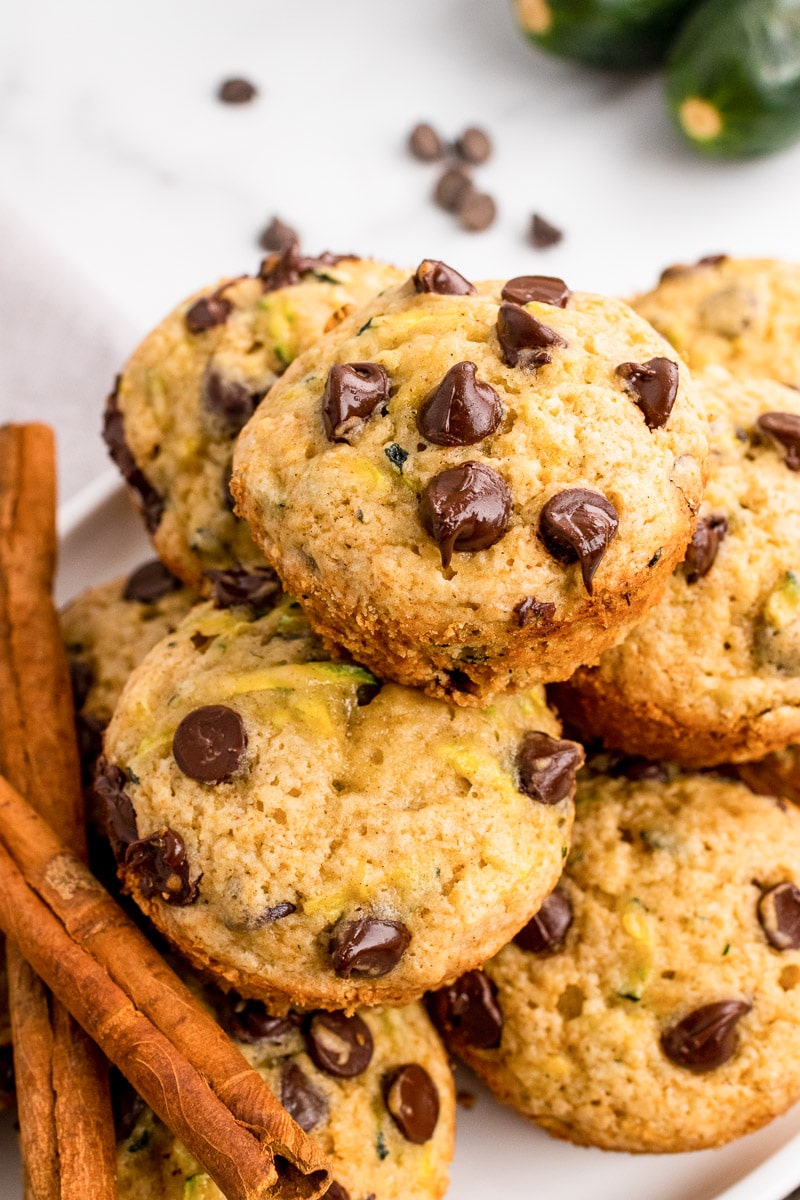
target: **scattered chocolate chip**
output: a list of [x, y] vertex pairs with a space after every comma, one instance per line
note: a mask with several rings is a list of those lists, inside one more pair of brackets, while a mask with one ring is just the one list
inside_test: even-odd
[[324, 268], [334, 266], [345, 259], [356, 259], [356, 255], [335, 255], [329, 252], [325, 252], [318, 256], [305, 256], [300, 253], [299, 243], [296, 239], [291, 241], [278, 253], [273, 254], [264, 259], [259, 270], [259, 276], [264, 292], [268, 292], [299, 283], [304, 275], [311, 273], [324, 274]]
[[350, 1200], [350, 1194], [343, 1186], [336, 1181], [333, 1181], [328, 1189], [324, 1194], [322, 1200]]
[[168, 594], [180, 590], [183, 586], [181, 581], [173, 575], [163, 563], [156, 559], [143, 564], [132, 573], [125, 584], [122, 597], [125, 601], [151, 604]]
[[207, 297], [203, 297], [194, 303], [187, 311], [185, 315], [185, 323], [190, 333], [198, 334], [225, 323], [233, 309], [233, 303], [223, 296], [215, 293]]
[[329, 949], [336, 974], [343, 978], [375, 978], [387, 974], [397, 966], [411, 941], [411, 934], [403, 922], [373, 917], [363, 917], [351, 922], [341, 922], [334, 928], [329, 941]]
[[497, 213], [496, 203], [491, 195], [469, 188], [463, 196], [458, 207], [458, 217], [461, 228], [469, 232], [482, 232], [493, 224]]
[[412, 277], [415, 288], [418, 293], [432, 293], [444, 295], [463, 295], [474, 294], [476, 289], [472, 284], [450, 266], [438, 260], [423, 260]]
[[544, 901], [541, 907], [528, 923], [513, 939], [514, 943], [524, 951], [539, 955], [554, 953], [562, 949], [568, 931], [573, 922], [573, 910], [569, 899], [563, 891], [556, 889]]
[[800, 470], [800, 415], [792, 413], [770, 412], [761, 415], [757, 421], [757, 427], [763, 433], [767, 434], [778, 447], [785, 450], [785, 464], [791, 470], [795, 471]]
[[732, 1058], [738, 1048], [737, 1024], [742, 1017], [751, 1011], [753, 1005], [739, 1000], [725, 1000], [706, 1005], [695, 1010], [662, 1034], [661, 1045], [666, 1056], [677, 1065], [697, 1073], [713, 1070], [723, 1065]]
[[146, 1107], [144, 1100], [116, 1067], [112, 1066], [109, 1071], [109, 1083], [116, 1141], [124, 1141], [131, 1135], [139, 1119]]
[[396, 443], [392, 443], [385, 448], [384, 452], [391, 463], [401, 472], [406, 461], [410, 454]]
[[443, 568], [448, 568], [454, 551], [465, 552], [487, 549], [502, 538], [508, 528], [513, 504], [511, 493], [504, 479], [488, 465], [472, 461], [467, 461], [434, 476], [425, 487], [419, 504], [419, 516], [423, 526], [440, 548]]
[[513, 367], [518, 366], [524, 369], [532, 369], [552, 361], [551, 350], [556, 347], [562, 348], [567, 346], [567, 342], [553, 329], [537, 320], [521, 306], [505, 302], [499, 309], [496, 330], [505, 363]]
[[716, 560], [720, 545], [728, 530], [728, 521], [726, 516], [719, 514], [701, 518], [698, 522], [696, 528], [686, 552], [683, 568], [688, 584], [694, 584], [708, 573]]
[[114, 390], [108, 398], [104, 415], [103, 438], [112, 459], [120, 471], [128, 486], [135, 494], [143, 515], [148, 532], [153, 533], [159, 526], [164, 510], [164, 502], [138, 466], [128, 445], [124, 430], [124, 419], [118, 404], [118, 389], [120, 381], [118, 377]]
[[534, 213], [531, 219], [529, 234], [530, 241], [538, 249], [548, 248], [562, 241], [564, 236], [563, 231], [549, 222], [539, 214]]
[[272, 607], [281, 596], [281, 587], [279, 578], [271, 567], [247, 569], [241, 568], [232, 568], [225, 570], [211, 570], [206, 573], [211, 585], [211, 595], [216, 608], [226, 608], [242, 605], [248, 605], [260, 611]]
[[264, 1041], [270, 1044], [278, 1044], [300, 1026], [301, 1018], [298, 1014], [291, 1012], [285, 1017], [275, 1017], [270, 1014], [262, 1001], [250, 999], [246, 1000], [233, 996], [226, 1023], [231, 1035], [240, 1042], [253, 1043]]
[[503, 1027], [503, 1017], [497, 999], [496, 987], [482, 970], [473, 970], [465, 973], [451, 985], [434, 993], [430, 1003], [431, 1016], [438, 1028], [455, 1042], [476, 1049], [492, 1049], [500, 1045]]
[[476, 364], [467, 361], [457, 363], [449, 369], [440, 383], [424, 399], [417, 412], [416, 422], [418, 430], [428, 441], [440, 446], [463, 446], [475, 444], [496, 430], [502, 417], [503, 410], [499, 395], [491, 385], [476, 378]]
[[237, 711], [223, 705], [205, 705], [191, 711], [182, 719], [175, 732], [172, 748], [177, 765], [186, 776], [204, 783], [218, 784], [231, 778], [240, 768], [247, 745], [247, 735], [243, 720]]
[[515, 605], [513, 611], [517, 618], [518, 627], [524, 628], [532, 624], [538, 625], [545, 629], [551, 626], [556, 608], [554, 602], [541, 602], [532, 597], [526, 597]]
[[306, 1075], [296, 1063], [289, 1062], [282, 1065], [280, 1080], [280, 1097], [282, 1105], [305, 1132], [310, 1132], [324, 1122], [328, 1114], [328, 1103], [325, 1097], [316, 1090]]
[[318, 1068], [335, 1077], [350, 1078], [361, 1074], [369, 1066], [373, 1053], [373, 1039], [368, 1027], [359, 1015], [346, 1016], [343, 1012], [318, 1012], [311, 1016], [306, 1034], [306, 1041], [309, 1055]]
[[643, 363], [625, 362], [616, 367], [616, 373], [624, 379], [637, 398], [636, 403], [643, 413], [647, 426], [652, 429], [662, 427], [667, 423], [677, 395], [679, 376], [678, 365], [665, 357], [655, 357]]
[[179, 906], [191, 905], [198, 897], [197, 882], [189, 879], [190, 869], [183, 840], [173, 829], [164, 828], [146, 838], [136, 841], [129, 845], [124, 857], [125, 868], [137, 876], [139, 889], [145, 898], [159, 897], [168, 904]]
[[423, 1144], [433, 1136], [438, 1120], [440, 1103], [437, 1090], [427, 1071], [417, 1063], [402, 1066], [393, 1071], [384, 1081], [384, 1093], [388, 1111], [404, 1138], [413, 1144]]
[[408, 138], [408, 148], [411, 154], [420, 161], [432, 162], [442, 158], [444, 151], [444, 147], [440, 137], [429, 123], [419, 123], [411, 131]]
[[286, 250], [292, 243], [299, 244], [299, 236], [295, 230], [275, 215], [259, 236], [259, 246], [266, 251], [279, 252]]
[[760, 923], [770, 944], [779, 951], [800, 949], [800, 889], [794, 883], [786, 881], [764, 891], [758, 902], [758, 915]]
[[572, 794], [574, 788], [576, 772], [584, 762], [584, 749], [576, 742], [554, 738], [541, 731], [529, 731], [524, 735], [517, 752], [516, 761], [520, 790], [534, 800], [547, 805], [557, 804]]
[[501, 295], [504, 300], [520, 305], [536, 302], [563, 308], [567, 306], [572, 293], [561, 278], [538, 275], [530, 275], [512, 278], [503, 287]]
[[98, 764], [98, 768], [93, 787], [94, 794], [99, 801], [105, 814], [106, 831], [117, 861], [122, 862], [128, 847], [139, 839], [135, 813], [132, 803], [125, 790], [128, 781], [124, 771], [119, 767], [102, 760]]
[[433, 197], [436, 204], [447, 212], [458, 213], [466, 196], [472, 188], [472, 182], [470, 172], [464, 167], [449, 167], [440, 177], [435, 187]]
[[79, 710], [83, 707], [95, 680], [95, 675], [91, 663], [86, 660], [72, 658], [69, 662], [69, 671], [74, 709]]
[[492, 152], [492, 144], [488, 135], [483, 129], [476, 127], [468, 127], [456, 140], [454, 144], [455, 152], [465, 161], [476, 166], [488, 160]]
[[88, 713], [77, 713], [76, 718], [76, 729], [81, 767], [82, 782], [84, 786], [91, 786], [94, 776], [96, 763], [102, 752], [103, 746], [103, 736], [108, 723]]
[[240, 432], [252, 415], [266, 392], [252, 392], [242, 383], [228, 378], [216, 371], [210, 369], [205, 376], [202, 391], [202, 400], [206, 409], [224, 429], [225, 433], [232, 437]]
[[593, 578], [599, 565], [618, 529], [619, 517], [613, 504], [600, 494], [584, 488], [574, 488], [555, 494], [545, 505], [540, 516], [539, 533], [549, 553], [559, 561], [567, 563], [579, 561], [584, 585], [590, 596], [593, 590]]
[[225, 81], [219, 86], [217, 96], [223, 103], [237, 105], [251, 102], [258, 94], [258, 90], [254, 84], [244, 78], [232, 78]]
[[322, 420], [328, 440], [349, 442], [352, 437], [361, 431], [366, 421], [379, 406], [385, 406], [390, 396], [390, 381], [385, 368], [378, 364], [366, 362], [334, 365], [329, 371], [322, 398]]

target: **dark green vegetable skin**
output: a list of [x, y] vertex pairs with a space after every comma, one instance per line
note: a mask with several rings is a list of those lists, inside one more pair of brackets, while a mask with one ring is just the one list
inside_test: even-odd
[[692, 0], [545, 0], [551, 13], [551, 25], [545, 33], [535, 33], [521, 22], [524, 33], [537, 45], [555, 53], [607, 69], [642, 68], [658, 63], [664, 58], [672, 36], [686, 12], [692, 7]]
[[[691, 14], [680, 31], [670, 53], [667, 72], [667, 93], [671, 111], [684, 137], [699, 150], [715, 156], [740, 157], [775, 152], [800, 139], [800, 0], [707, 0]], [[694, 137], [680, 117], [687, 100], [694, 98], [707, 102], [720, 113], [721, 127], [715, 137]]]

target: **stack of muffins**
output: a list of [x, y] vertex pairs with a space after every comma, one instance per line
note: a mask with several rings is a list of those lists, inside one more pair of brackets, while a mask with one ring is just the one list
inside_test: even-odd
[[[186, 301], [139, 346], [118, 381], [105, 413], [106, 440], [144, 516], [160, 561], [79, 598], [63, 616], [87, 761], [99, 756], [94, 788], [122, 883], [292, 1114], [333, 1159], [333, 1200], [419, 1200], [444, 1194], [453, 1144], [454, 1092], [443, 1040], [505, 1102], [560, 1138], [623, 1151], [678, 1151], [719, 1145], [760, 1126], [800, 1099], [800, 812], [780, 795], [796, 800], [800, 705], [800, 393], [800, 267], [719, 258], [667, 271], [657, 289], [630, 306], [539, 276], [473, 284], [448, 265], [426, 259], [410, 278], [389, 265], [353, 258], [302, 256], [295, 244], [264, 262], [259, 275], [226, 281]], [[120, 1110], [120, 1170], [124, 1200], [209, 1200], [220, 1192], [153, 1116], [130, 1097]]]

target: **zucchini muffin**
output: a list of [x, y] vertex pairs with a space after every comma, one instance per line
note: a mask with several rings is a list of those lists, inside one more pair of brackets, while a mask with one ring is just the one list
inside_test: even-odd
[[655, 290], [637, 297], [631, 303], [638, 313], [652, 324], [674, 347], [694, 371], [715, 363], [724, 366], [738, 376], [760, 376], [800, 387], [800, 265], [765, 259], [738, 259], [716, 254], [693, 265], [667, 268]]
[[564, 878], [532, 922], [480, 972], [473, 972], [433, 999], [434, 1012], [450, 1043], [501, 1099], [559, 1138], [618, 1151], [677, 1152], [716, 1146], [757, 1129], [800, 1099], [800, 811], [752, 793], [743, 784], [714, 776], [659, 772], [638, 762], [631, 778], [590, 777], [579, 781], [573, 846]]
[[94, 788], [109, 806], [109, 830], [127, 888], [160, 931], [189, 959], [239, 991], [279, 1007], [352, 1009], [362, 1003], [404, 1004], [490, 957], [522, 926], [556, 883], [568, 853], [575, 771], [584, 757], [579, 745], [559, 739], [560, 727], [539, 688], [500, 698], [483, 711], [460, 708], [378, 680], [358, 664], [330, 661], [295, 601], [284, 598], [265, 614], [245, 606], [224, 610], [200, 604], [130, 677], [105, 736], [105, 763]]
[[443, 263], [424, 262], [410, 281], [383, 294], [295, 362], [239, 437], [232, 486], [239, 509], [288, 589], [302, 601], [316, 630], [381, 676], [469, 705], [497, 692], [566, 677], [616, 641], [653, 605], [689, 540], [702, 489], [707, 434], [685, 366], [653, 330], [620, 301], [571, 292], [561, 280], [533, 276], [475, 287]]
[[695, 377], [699, 395], [710, 415], [710, 475], [695, 533], [684, 563], [674, 572], [663, 599], [621, 644], [605, 652], [596, 668], [581, 668], [570, 682], [554, 690], [565, 715], [584, 732], [601, 736], [608, 746], [652, 758], [665, 758], [693, 767], [758, 758], [800, 739], [800, 462], [800, 393], [775, 382], [732, 377], [724, 368], [714, 367]]
[[265, 259], [258, 276], [232, 278], [198, 292], [176, 308], [137, 348], [121, 375], [107, 404], [104, 429], [106, 443], [143, 515], [157, 553], [176, 575], [196, 588], [202, 586], [207, 571], [265, 565], [244, 524], [234, 518], [228, 486], [233, 444], [238, 432], [291, 361], [351, 310], [403, 276], [397, 269], [374, 261], [324, 254], [317, 258], [301, 256], [294, 242], [280, 254]]

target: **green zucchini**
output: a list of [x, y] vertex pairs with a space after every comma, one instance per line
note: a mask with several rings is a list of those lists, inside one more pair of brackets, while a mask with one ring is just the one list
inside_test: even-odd
[[669, 57], [667, 69], [667, 96], [671, 112], [683, 136], [696, 148], [709, 155], [740, 157], [775, 152], [800, 139], [800, 0], [706, 0], [688, 18], [678, 34]]
[[517, 19], [523, 33], [538, 46], [558, 54], [604, 68], [614, 69], [647, 67], [663, 60], [675, 29], [692, 4], [692, 0], [514, 0]]

